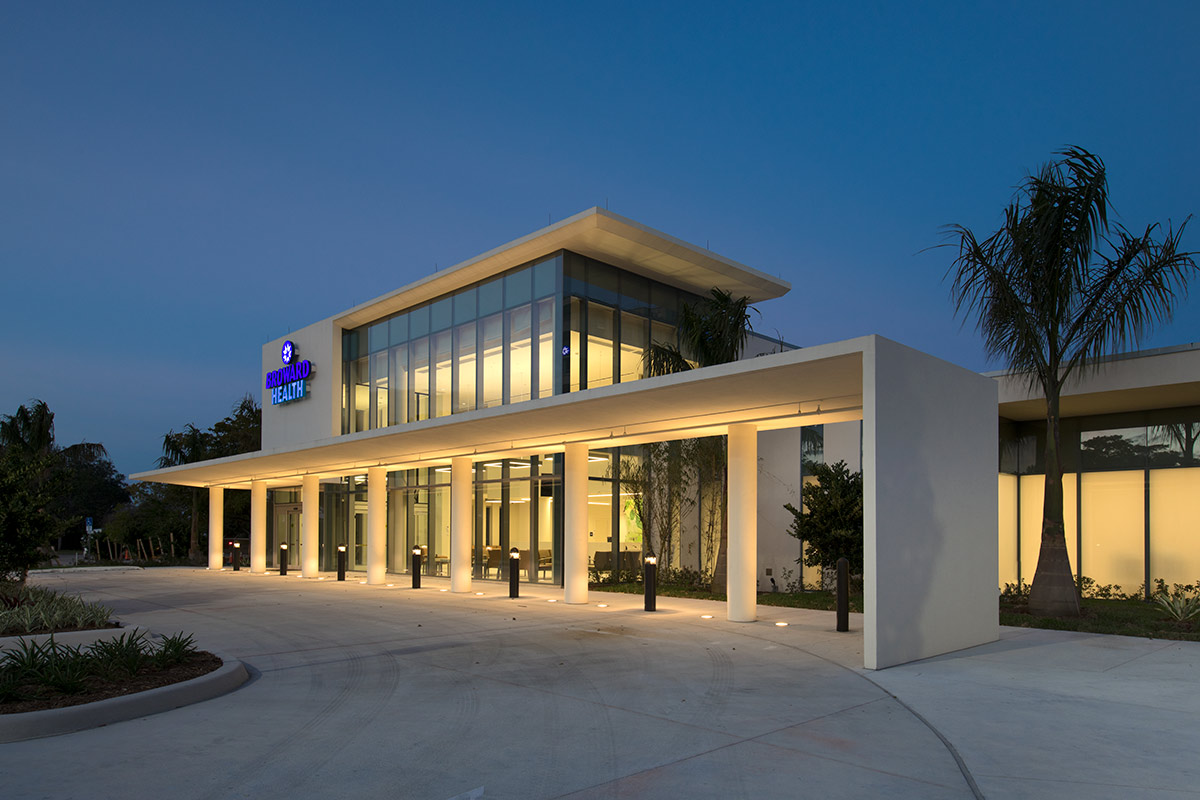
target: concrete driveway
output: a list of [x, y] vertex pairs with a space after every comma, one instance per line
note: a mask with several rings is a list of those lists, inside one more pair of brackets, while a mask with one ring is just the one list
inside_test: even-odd
[[182, 568], [113, 572], [73, 570], [38, 577], [36, 582], [104, 601], [125, 621], [162, 633], [190, 631], [202, 647], [245, 662], [255, 677], [239, 690], [215, 700], [90, 731], [2, 746], [0, 772], [5, 798], [484, 798], [1173, 797], [1200, 795], [1197, 672], [1200, 644], [1007, 629], [995, 644], [879, 672], [861, 670], [861, 633], [836, 634], [832, 613], [761, 607], [758, 624], [728, 624], [721, 604], [660, 597], [658, 614], [642, 613], [640, 597], [593, 592], [587, 607], [548, 602], [562, 593], [523, 587], [528, 596], [510, 601], [502, 584], [476, 582], [482, 596], [449, 594], [446, 582], [428, 578], [417, 592], [399, 575], [394, 588]]

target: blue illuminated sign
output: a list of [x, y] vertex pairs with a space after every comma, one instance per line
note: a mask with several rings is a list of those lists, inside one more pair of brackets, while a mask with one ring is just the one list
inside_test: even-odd
[[281, 359], [285, 365], [281, 368], [267, 373], [264, 388], [271, 389], [271, 405], [286, 403], [301, 399], [307, 396], [307, 380], [312, 373], [312, 364], [308, 359], [293, 364], [296, 354], [295, 345], [290, 340], [284, 342], [281, 352]]

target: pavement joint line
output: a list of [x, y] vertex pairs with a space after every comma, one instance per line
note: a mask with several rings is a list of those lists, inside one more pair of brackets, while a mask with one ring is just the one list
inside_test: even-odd
[[[813, 653], [793, 643], [780, 643], [784, 646], [803, 652], [853, 673], [874, 686], [896, 701], [901, 706], [928, 728], [942, 743], [953, 758], [964, 778], [977, 800], [984, 800], [984, 796], [961, 755], [951, 741], [927, 719], [893, 693], [867, 675], [862, 671], [838, 663], [819, 654]], [[762, 639], [747, 632], [748, 637]]]
[[977, 800], [986, 800], [982, 792], [961, 755], [951, 741], [941, 731], [922, 715], [894, 694], [886, 689], [869, 677], [860, 673], [863, 678], [885, 692], [917, 719], [925, 725], [943, 744], [953, 758], [969, 787]]
[[[789, 725], [751, 737], [741, 737], [736, 741], [720, 745], [615, 778], [575, 790], [559, 798], [567, 798], [580, 793], [593, 791], [599, 788], [635, 778], [668, 767], [688, 762], [697, 758], [748, 743], [753, 743], [794, 754], [851, 767], [873, 773], [897, 778], [925, 785], [952, 788], [945, 784], [873, 767], [845, 759], [757, 740], [773, 735], [848, 711], [890, 699], [900, 701], [889, 695], [849, 707], [799, 723]], [[982, 795], [977, 793], [977, 797], [983, 799]]]
[[1164, 640], [1164, 644], [1156, 648], [1152, 651], [1139, 654], [1127, 660], [1101, 670], [1101, 674], [1106, 673], [1110, 671], [1124, 666], [1152, 655], [1155, 655], [1173, 646], [1173, 642], [1169, 640]]

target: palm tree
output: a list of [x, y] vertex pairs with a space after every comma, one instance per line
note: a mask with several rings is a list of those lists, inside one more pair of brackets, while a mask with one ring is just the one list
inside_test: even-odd
[[[164, 468], [199, 461], [208, 457], [211, 436], [189, 422], [182, 431], [177, 433], [173, 430], [164, 435], [162, 447], [163, 454], [157, 461], [157, 467]], [[198, 525], [199, 517], [199, 488], [192, 487], [192, 498], [191, 525], [189, 544], [189, 559], [195, 561], [200, 558], [199, 535]]]
[[103, 444], [83, 442], [61, 448], [56, 445], [54, 430], [54, 414], [43, 400], [33, 400], [29, 407], [21, 405], [13, 415], [0, 415], [0, 447], [11, 448], [24, 457], [40, 454], [56, 454], [69, 463], [84, 461], [88, 462], [108, 457]]
[[[738, 360], [752, 331], [750, 311], [754, 310], [748, 297], [734, 298], [729, 291], [714, 287], [701, 303], [683, 305], [677, 327], [679, 346], [655, 341], [645, 352], [644, 369], [647, 377], [677, 373]], [[713, 575], [713, 585], [721, 588], [725, 584], [728, 528], [726, 511], [727, 505], [728, 481], [724, 438], [716, 441], [717, 452], [709, 454], [711, 458], [697, 457], [698, 462], [712, 464], [717, 474], [709, 477], [722, 486], [720, 538]]]
[[953, 274], [952, 296], [958, 313], [975, 317], [989, 356], [1005, 358], [1010, 375], [1025, 377], [1032, 391], [1041, 390], [1046, 400], [1045, 483], [1041, 546], [1029, 603], [1032, 613], [1053, 616], [1079, 615], [1079, 595], [1073, 579], [1065, 541], [1060, 435], [1060, 399], [1064, 384], [1075, 374], [1099, 368], [1101, 357], [1137, 343], [1150, 326], [1170, 318], [1174, 301], [1186, 293], [1186, 280], [1197, 270], [1193, 255], [1178, 248], [1187, 220], [1176, 230], [1168, 223], [1163, 239], [1156, 239], [1157, 223], [1136, 236], [1108, 220], [1109, 204], [1105, 165], [1099, 157], [1075, 146], [1056, 153], [1059, 159], [1042, 166], [1036, 176], [1027, 176], [1006, 211], [1004, 225], [982, 243], [963, 225], [948, 226], [950, 244], [959, 251], [946, 276]]

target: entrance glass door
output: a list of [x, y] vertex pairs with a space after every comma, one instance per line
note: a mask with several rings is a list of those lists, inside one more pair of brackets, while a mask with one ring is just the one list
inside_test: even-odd
[[[288, 567], [300, 567], [301, 561], [300, 545], [301, 517], [300, 504], [276, 504], [274, 508], [274, 529], [277, 543], [288, 543]], [[278, 559], [278, 552], [273, 555]]]
[[364, 572], [367, 568], [367, 549], [366, 545], [367, 523], [367, 505], [365, 492], [356, 492], [354, 496], [354, 509], [352, 527], [352, 539], [349, 549], [349, 569]]

